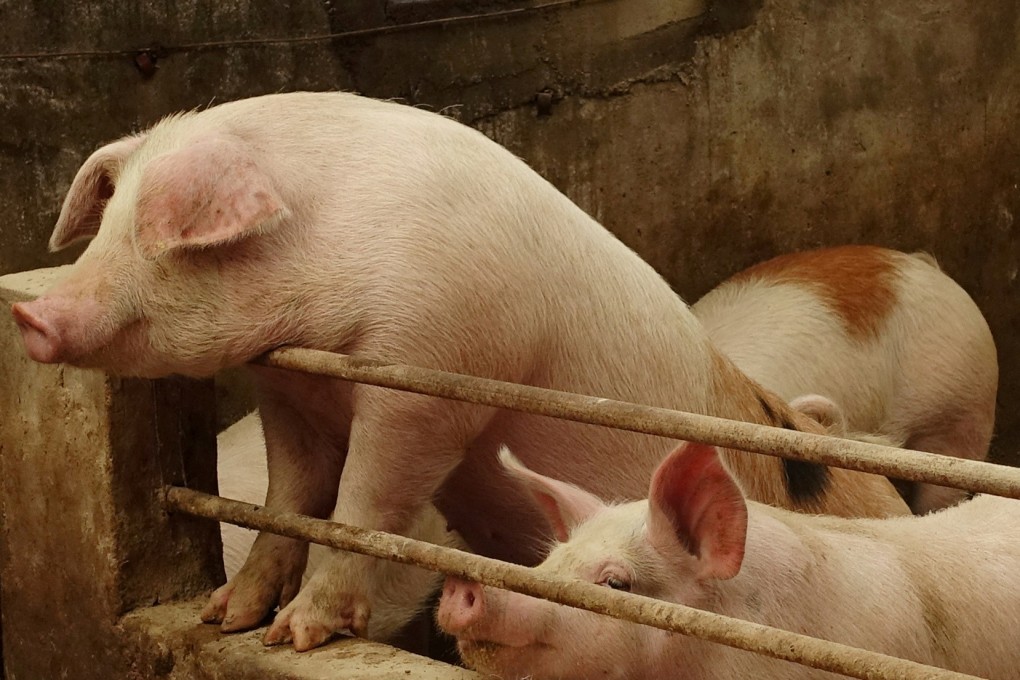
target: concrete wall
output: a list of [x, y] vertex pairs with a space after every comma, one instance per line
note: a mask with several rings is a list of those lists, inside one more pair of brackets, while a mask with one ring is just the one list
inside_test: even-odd
[[[0, 205], [6, 221], [0, 236], [0, 272], [50, 265], [69, 259], [45, 255], [44, 244], [74, 170], [92, 148], [176, 110], [276, 90], [343, 88], [446, 110], [512, 149], [651, 262], [687, 300], [694, 300], [728, 274], [775, 253], [820, 245], [858, 242], [929, 251], [979, 301], [999, 343], [1001, 370], [998, 453], [1015, 463], [1020, 421], [1012, 407], [1020, 400], [1016, 294], [1020, 243], [1012, 234], [1020, 203], [1020, 146], [1016, 113], [1020, 110], [1020, 10], [1015, 2], [871, 0], [727, 2], [707, 7], [664, 0], [608, 0], [554, 11], [300, 44], [192, 48], [162, 51], [155, 74], [143, 79], [130, 55], [0, 60]], [[0, 41], [7, 53], [93, 49], [111, 50], [247, 38], [335, 33], [445, 16], [460, 5], [439, 0], [414, 4], [380, 0], [273, 3], [182, 1], [155, 3], [36, 2], [0, 6]], [[482, 3], [491, 10], [515, 3]]]

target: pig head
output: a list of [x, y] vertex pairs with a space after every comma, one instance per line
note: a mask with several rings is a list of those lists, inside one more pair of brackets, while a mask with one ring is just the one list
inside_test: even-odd
[[[239, 363], [264, 350], [273, 340], [239, 322], [237, 309], [251, 309], [261, 291], [231, 286], [231, 268], [258, 266], [260, 246], [250, 244], [251, 237], [271, 231], [291, 213], [251, 150], [241, 140], [219, 135], [168, 143], [164, 139], [133, 135], [98, 149], [84, 164], [71, 184], [49, 244], [54, 252], [82, 239], [94, 239], [64, 280], [35, 301], [14, 304], [12, 311], [30, 357], [41, 362], [104, 368], [118, 367], [118, 372], [153, 377], [174, 373], [209, 375], [224, 365]], [[264, 320], [256, 325], [273, 327]], [[173, 319], [173, 323], [151, 321]]]
[[[537, 570], [705, 609], [716, 597], [719, 584], [737, 575], [742, 565], [748, 518], [747, 506], [739, 489], [723, 468], [713, 447], [693, 443], [682, 445], [665, 459], [652, 480], [649, 500], [611, 506], [579, 488], [529, 471], [504, 448], [500, 458], [510, 474], [527, 485], [557, 533], [559, 542]], [[504, 678], [630, 678], [697, 677], [703, 643], [615, 619], [448, 576], [437, 613], [438, 625], [458, 639], [458, 650], [469, 667]]]

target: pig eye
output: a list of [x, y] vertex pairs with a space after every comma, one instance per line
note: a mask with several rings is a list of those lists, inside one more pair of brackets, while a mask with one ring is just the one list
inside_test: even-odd
[[614, 576], [608, 576], [600, 583], [614, 590], [619, 590], [629, 592], [631, 589], [631, 584], [624, 580]]

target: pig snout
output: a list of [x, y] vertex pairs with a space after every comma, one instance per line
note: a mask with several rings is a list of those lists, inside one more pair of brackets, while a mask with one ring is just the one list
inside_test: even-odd
[[469, 648], [477, 648], [479, 644], [489, 647], [521, 648], [536, 644], [545, 632], [555, 605], [530, 597], [494, 588], [488, 588], [476, 583], [449, 576], [445, 583], [436, 618], [441, 629], [458, 638], [458, 646], [462, 653]]
[[43, 296], [33, 301], [14, 303], [11, 309], [13, 317], [20, 331], [28, 355], [33, 360], [42, 363], [74, 362], [109, 342], [113, 334], [110, 330], [109, 316], [95, 299], [88, 297]]
[[447, 633], [457, 635], [465, 631], [483, 619], [485, 612], [485, 598], [482, 586], [476, 583], [449, 576], [445, 582], [437, 616], [439, 624]]
[[12, 314], [21, 334], [28, 355], [33, 360], [42, 363], [55, 363], [61, 361], [64, 353], [60, 335], [56, 327], [47, 317], [46, 310], [42, 308], [42, 303], [38, 302], [14, 303], [11, 310]]
[[[556, 604], [449, 576], [446, 580], [436, 616], [439, 627], [446, 633], [456, 637], [458, 653], [466, 666], [481, 672], [487, 677], [494, 675], [501, 677], [561, 677], [560, 673], [540, 673], [535, 670], [548, 667], [554, 670], [562, 633], [570, 625]], [[580, 675], [562, 677], [585, 677]]]

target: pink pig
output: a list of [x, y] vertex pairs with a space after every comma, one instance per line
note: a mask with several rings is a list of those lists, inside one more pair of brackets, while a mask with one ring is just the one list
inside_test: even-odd
[[[55, 250], [85, 237], [93, 240], [65, 278], [37, 300], [12, 308], [31, 358], [140, 376], [209, 375], [283, 345], [295, 345], [792, 428], [817, 426], [745, 376], [717, 350], [687, 307], [652, 268], [513, 155], [469, 127], [419, 109], [340, 93], [290, 93], [247, 99], [168, 118], [148, 131], [98, 149], [82, 166], [69, 191], [50, 243]], [[393, 532], [405, 533], [431, 500], [475, 552], [523, 563], [537, 563], [550, 530], [520, 485], [506, 484], [495, 454], [507, 442], [534, 470], [556, 474], [606, 498], [643, 497], [648, 477], [672, 444], [669, 440], [255, 366], [268, 460], [267, 507]], [[261, 533], [237, 576], [214, 593], [202, 617], [230, 632], [254, 627], [277, 605], [282, 607], [264, 639], [309, 650], [345, 628], [366, 635], [372, 603], [386, 596], [373, 559], [336, 552], [301, 585], [308, 546], [292, 539]], [[725, 451], [723, 459], [754, 499], [808, 511], [881, 517], [907, 509], [885, 478]]]
[[[987, 456], [994, 425], [998, 372], [996, 348], [987, 324], [975, 302], [925, 254], [908, 254], [872, 246], [846, 246], [778, 256], [737, 274], [700, 299], [691, 309], [704, 325], [715, 345], [749, 376], [786, 400], [811, 391], [835, 400], [851, 429], [883, 435], [904, 443], [907, 448], [981, 460]], [[914, 512], [923, 513], [959, 502], [965, 492], [944, 487], [910, 484], [905, 489]]]
[[[501, 459], [512, 477], [528, 485], [562, 541], [537, 569], [564, 578], [599, 584], [995, 680], [1012, 680], [1020, 666], [1020, 649], [1015, 640], [1020, 614], [1020, 541], [1020, 502], [986, 495], [929, 516], [878, 520], [809, 516], [747, 501], [711, 446], [684, 443], [664, 460], [652, 478], [648, 500], [610, 506], [582, 489], [530, 471], [505, 451]], [[823, 680], [837, 675], [449, 577], [436, 615], [440, 626], [458, 639], [458, 649], [470, 667], [507, 679], [639, 679], [681, 678], [688, 680]]]

